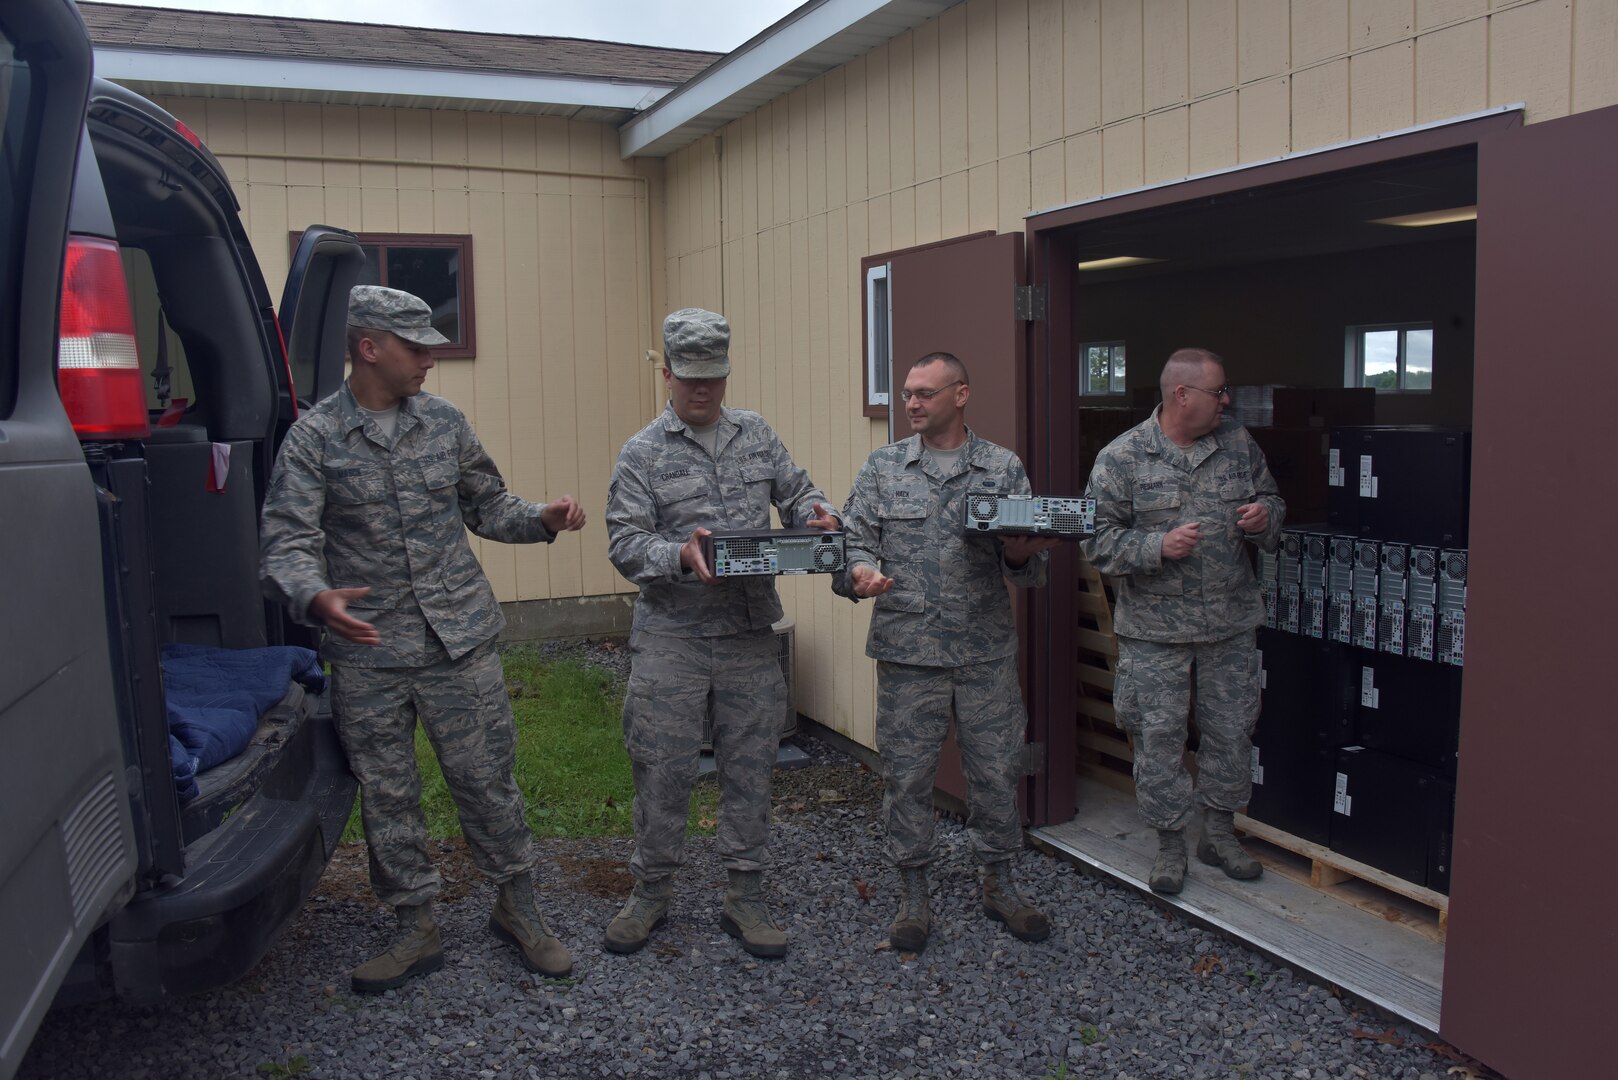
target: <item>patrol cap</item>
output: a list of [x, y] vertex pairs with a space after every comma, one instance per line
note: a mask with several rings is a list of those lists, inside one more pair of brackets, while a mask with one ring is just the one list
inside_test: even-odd
[[698, 308], [684, 308], [669, 314], [664, 322], [665, 363], [674, 376], [683, 379], [725, 378], [729, 375], [728, 347], [731, 330], [726, 319], [717, 313]]
[[409, 292], [373, 285], [362, 285], [351, 288], [347, 320], [350, 326], [387, 331], [416, 344], [428, 346], [448, 344], [450, 340], [431, 325], [431, 308], [422, 300]]

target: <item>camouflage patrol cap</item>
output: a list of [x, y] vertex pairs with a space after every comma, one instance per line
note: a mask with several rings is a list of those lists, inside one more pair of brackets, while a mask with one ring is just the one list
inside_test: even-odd
[[699, 308], [684, 308], [667, 315], [664, 324], [665, 362], [674, 376], [683, 379], [726, 378], [730, 372], [728, 349], [730, 330], [727, 320], [719, 314]]
[[431, 325], [431, 308], [422, 300], [409, 292], [373, 285], [359, 285], [350, 290], [347, 321], [350, 326], [387, 331], [416, 344], [428, 346], [448, 344], [450, 340]]

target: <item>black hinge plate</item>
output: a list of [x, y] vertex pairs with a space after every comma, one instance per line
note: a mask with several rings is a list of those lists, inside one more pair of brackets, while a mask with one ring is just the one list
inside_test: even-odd
[[1042, 286], [1024, 286], [1015, 287], [1015, 316], [1022, 321], [1043, 321], [1046, 317], [1046, 289]]

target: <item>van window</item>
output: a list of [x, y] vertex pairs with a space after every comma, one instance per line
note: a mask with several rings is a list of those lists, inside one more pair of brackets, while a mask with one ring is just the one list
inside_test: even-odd
[[[124, 247], [122, 251], [125, 273], [135, 319], [138, 350], [142, 368], [148, 409], [161, 412], [175, 399], [184, 399], [194, 406], [197, 402], [182, 340], [167, 323], [150, 258], [146, 252], [138, 248]], [[159, 364], [165, 360], [168, 370], [166, 378], [160, 377]], [[166, 345], [166, 356], [159, 348], [160, 340]]]
[[[15, 55], [13, 43], [0, 32], [0, 235], [11, 237], [22, 235], [27, 216], [27, 185], [33, 173], [38, 117], [30, 116], [31, 86], [29, 66]], [[0, 245], [0, 343], [6, 347], [0, 348], [0, 419], [9, 418], [16, 400], [18, 359], [11, 346], [17, 339], [19, 313], [16, 309], [23, 244], [8, 242]]]

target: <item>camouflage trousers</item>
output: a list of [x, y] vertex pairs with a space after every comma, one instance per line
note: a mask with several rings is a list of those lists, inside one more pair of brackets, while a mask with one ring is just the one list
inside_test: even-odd
[[498, 652], [492, 639], [461, 658], [408, 668], [367, 668], [332, 664], [333, 708], [339, 736], [361, 787], [362, 820], [369, 853], [371, 883], [380, 901], [391, 906], [420, 904], [437, 895], [442, 881], [429, 856], [414, 738], [418, 717], [435, 751], [475, 865], [498, 883], [531, 870], [535, 861], [531, 833], [525, 821], [523, 797], [514, 779], [515, 728]]
[[974, 853], [985, 864], [1007, 859], [1024, 847], [1016, 788], [1022, 774], [1027, 718], [1022, 699], [1016, 655], [960, 667], [930, 667], [879, 661], [877, 665], [877, 745], [884, 767], [883, 813], [888, 857], [897, 868], [925, 866], [933, 859], [934, 818], [932, 796], [940, 755], [952, 714], [967, 787], [967, 826]]
[[[1255, 632], [1246, 631], [1218, 641], [1203, 643], [1157, 643], [1121, 636], [1113, 702], [1118, 720], [1132, 738], [1137, 802], [1147, 823], [1158, 829], [1183, 829], [1190, 819], [1194, 798], [1205, 808], [1235, 811], [1246, 805], [1251, 792], [1251, 735], [1259, 713], [1260, 700]], [[1193, 677], [1196, 689], [1196, 720], [1200, 736], [1195, 786], [1184, 762]]]
[[633, 817], [636, 845], [629, 867], [636, 880], [657, 880], [673, 873], [683, 862], [691, 791], [697, 779], [705, 722], [712, 710], [714, 755], [720, 790], [716, 851], [727, 870], [759, 871], [766, 861], [770, 805], [770, 783], [787, 701], [775, 633], [767, 630], [714, 637], [675, 637], [636, 631], [631, 636], [631, 670], [623, 714], [624, 737], [635, 784]]

